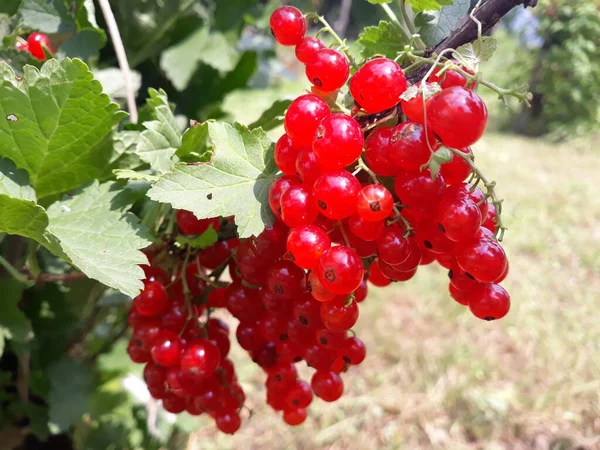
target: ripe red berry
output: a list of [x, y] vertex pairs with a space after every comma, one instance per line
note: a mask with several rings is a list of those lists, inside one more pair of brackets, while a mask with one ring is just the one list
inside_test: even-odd
[[345, 342], [339, 352], [345, 362], [352, 365], [358, 365], [362, 363], [366, 357], [366, 347], [364, 343], [359, 339], [355, 337], [349, 337]]
[[[428, 80], [432, 83], [436, 82], [440, 85], [442, 89], [446, 89], [450, 88], [454, 86], [467, 87], [467, 79], [461, 74], [454, 70], [446, 70], [440, 77], [438, 72], [442, 69], [436, 69]], [[474, 82], [469, 88], [473, 88]]]
[[370, 221], [364, 220], [357, 212], [348, 218], [348, 227], [351, 233], [365, 241], [376, 241], [383, 233], [385, 228], [385, 224], [383, 220], [377, 221]]
[[433, 133], [429, 129], [427, 137], [423, 125], [413, 122], [404, 122], [393, 129], [393, 133], [390, 139], [391, 147], [391, 153], [390, 158], [392, 162], [397, 168], [414, 171], [418, 170], [429, 161], [433, 152], [438, 148], [439, 144]]
[[482, 221], [481, 213], [477, 205], [466, 195], [454, 195], [450, 194], [445, 196], [437, 206], [436, 213], [436, 219], [441, 231], [451, 240], [457, 242], [463, 242], [473, 238], [479, 228]]
[[282, 298], [290, 300], [302, 294], [306, 291], [306, 277], [304, 271], [291, 261], [287, 260], [281, 260], [276, 262], [268, 269], [266, 277], [266, 285], [270, 292]]
[[351, 174], [345, 171], [336, 171], [323, 174], [318, 178], [313, 187], [313, 199], [319, 211], [324, 215], [332, 219], [342, 219], [350, 216], [356, 211], [357, 205], [357, 198], [361, 188], [359, 181]]
[[487, 125], [487, 109], [482, 99], [473, 91], [463, 87], [456, 86], [442, 91], [428, 100], [426, 113], [429, 127], [438, 135], [445, 146], [458, 149], [468, 147], [477, 142], [483, 134]]
[[192, 235], [198, 235], [203, 233], [212, 225], [214, 230], [218, 230], [220, 227], [220, 218], [198, 219], [192, 212], [184, 210], [177, 210], [176, 217], [177, 224], [183, 234]]
[[343, 332], [351, 329], [356, 323], [358, 319], [359, 312], [357, 303], [353, 300], [348, 301], [347, 299], [342, 297], [326, 303], [321, 303], [321, 319], [326, 328], [332, 331]]
[[269, 190], [269, 194], [268, 198], [270, 207], [275, 216], [279, 219], [281, 219], [281, 207], [280, 200], [283, 193], [292, 186], [298, 185], [299, 183], [296, 177], [288, 176], [283, 176], [283, 177], [276, 179], [270, 187]]
[[433, 181], [429, 169], [421, 171], [403, 171], [398, 174], [394, 182], [394, 188], [402, 204], [407, 207], [421, 211], [433, 210], [442, 198], [446, 187], [444, 178], [439, 174]]
[[510, 296], [499, 284], [484, 284], [481, 288], [476, 290], [472, 295], [469, 302], [469, 307], [472, 313], [477, 317], [481, 319], [490, 321], [499, 319], [503, 317], [509, 312], [510, 306]]
[[224, 433], [233, 435], [237, 432], [241, 425], [241, 419], [239, 415], [236, 411], [225, 411], [217, 414], [215, 418], [215, 422], [219, 430]]
[[193, 379], [200, 379], [209, 377], [214, 374], [220, 363], [221, 359], [220, 351], [214, 343], [204, 339], [200, 339], [190, 343], [187, 348], [183, 353], [181, 357], [181, 368], [185, 376], [191, 377]]
[[331, 114], [322, 120], [316, 131], [313, 143], [313, 150], [318, 159], [319, 165], [329, 170], [334, 170], [341, 169], [355, 162], [359, 157], [362, 151], [364, 143], [364, 136], [360, 125], [350, 116], [343, 114]]
[[165, 367], [172, 367], [179, 364], [182, 346], [181, 340], [175, 332], [167, 330], [161, 331], [154, 341], [151, 351], [151, 355], [154, 362], [160, 366]]
[[337, 373], [325, 371], [316, 371], [311, 380], [311, 386], [316, 396], [327, 402], [333, 402], [337, 400], [342, 396], [344, 389], [343, 381]]
[[240, 322], [236, 330], [236, 339], [242, 348], [247, 351], [255, 351], [262, 347], [266, 342], [260, 331], [259, 324], [256, 322]]
[[316, 271], [322, 285], [329, 291], [339, 295], [349, 294], [358, 288], [364, 276], [364, 269], [362, 261], [355, 250], [344, 246], [337, 246], [325, 251], [321, 257]]
[[276, 9], [272, 14], [270, 18], [270, 25], [272, 33], [277, 41], [282, 45], [289, 46], [294, 46], [300, 44], [306, 33], [307, 29], [306, 21], [301, 11], [294, 7], [290, 6], [284, 6]]
[[308, 225], [293, 229], [288, 236], [287, 241], [287, 249], [291, 254], [295, 263], [300, 267], [304, 269], [314, 269], [317, 265], [320, 258], [324, 251], [331, 247], [331, 240], [325, 231], [320, 227], [313, 225]]
[[377, 241], [377, 247], [380, 259], [391, 265], [402, 264], [409, 256], [411, 247], [409, 240], [404, 237], [404, 233], [402, 229], [396, 225], [391, 225], [393, 226], [386, 227], [380, 238]]
[[350, 85], [350, 90], [353, 97], [358, 104], [365, 110], [370, 113], [375, 113], [383, 111], [394, 106], [399, 103], [401, 94], [406, 90], [407, 82], [403, 72], [399, 65], [395, 62], [386, 58], [376, 58], [366, 63], [352, 78]]
[[493, 283], [500, 279], [505, 272], [507, 264], [507, 258], [503, 249], [497, 241], [487, 238], [482, 238], [471, 241], [460, 248], [455, 254], [458, 265], [466, 272], [471, 275], [477, 280], [484, 283]]
[[46, 60], [46, 55], [43, 47], [46, 47], [50, 54], [54, 54], [53, 50], [52, 50], [49, 37], [46, 34], [38, 32], [34, 32], [29, 35], [27, 40], [28, 50], [33, 57], [38, 60], [42, 61]]
[[285, 130], [296, 146], [307, 146], [311, 145], [317, 128], [321, 121], [330, 114], [329, 106], [318, 96], [311, 94], [306, 94], [295, 99], [291, 104], [286, 113], [284, 121]]
[[365, 148], [365, 159], [368, 165], [377, 175], [384, 176], [391, 176], [396, 175], [397, 169], [392, 161], [391, 138], [393, 134], [393, 128], [379, 128], [371, 133], [366, 141]]
[[293, 387], [286, 393], [285, 399], [286, 409], [305, 408], [309, 406], [312, 401], [313, 396], [312, 391], [309, 384], [302, 380], [298, 379]]
[[[453, 160], [442, 165], [440, 172], [448, 185], [457, 184], [461, 183], [471, 174], [472, 170], [468, 163], [464, 159], [457, 155], [453, 155]], [[467, 155], [473, 156], [470, 146], [459, 150]]]
[[307, 64], [314, 55], [321, 49], [325, 48], [325, 44], [320, 39], [309, 36], [305, 36], [300, 43], [296, 46], [295, 51], [296, 58], [302, 63]]
[[464, 306], [468, 306], [473, 293], [473, 291], [469, 291], [457, 289], [451, 282], [449, 285], [449, 292], [453, 300], [460, 304]]
[[306, 420], [307, 414], [306, 408], [296, 408], [294, 409], [285, 409], [283, 414], [283, 418], [286, 423], [291, 426], [297, 426], [301, 424]]
[[335, 49], [324, 48], [317, 51], [308, 61], [306, 65], [306, 76], [310, 82], [324, 92], [330, 92], [335, 91], [344, 86], [349, 76], [349, 64], [347, 58]]
[[308, 276], [308, 284], [310, 292], [313, 298], [320, 302], [327, 302], [333, 300], [337, 295], [329, 291], [324, 287], [319, 278], [317, 273], [314, 269]]
[[373, 221], [380, 221], [389, 217], [392, 211], [394, 204], [393, 198], [388, 189], [381, 185], [372, 184], [363, 187], [357, 199], [357, 211], [364, 220]]
[[296, 175], [296, 160], [301, 148], [295, 147], [290, 137], [285, 133], [278, 141], [275, 147], [274, 155], [275, 161], [278, 167], [285, 175]]
[[326, 328], [323, 328], [317, 332], [317, 342], [322, 346], [328, 349], [333, 350], [337, 350], [341, 348], [344, 344], [347, 338], [347, 331], [339, 332], [332, 331]]
[[391, 284], [391, 280], [382, 273], [380, 267], [378, 260], [374, 260], [371, 265], [369, 271], [369, 279], [368, 277], [369, 282], [375, 286], [379, 287], [383, 287], [387, 286]]
[[296, 164], [296, 173], [305, 186], [313, 186], [315, 181], [317, 180], [321, 173], [321, 169], [319, 166], [317, 157], [311, 149], [306, 148], [300, 151], [297, 157]]
[[408, 100], [401, 99], [401, 107], [403, 112], [410, 121], [422, 124], [424, 124], [425, 120], [425, 110], [424, 106], [423, 95], [420, 88], [417, 95]]
[[288, 227], [293, 228], [305, 225], [310, 225], [317, 219], [319, 212], [311, 197], [310, 191], [303, 185], [295, 185], [286, 190], [282, 195], [280, 200], [281, 212], [281, 217], [283, 221]]
[[138, 296], [134, 298], [133, 303], [136, 309], [141, 315], [149, 317], [150, 316], [155, 316], [163, 312], [168, 307], [168, 294], [164, 287], [161, 283], [154, 281], [145, 282], [144, 289]]
[[139, 364], [148, 363], [151, 359], [150, 352], [134, 339], [132, 338], [128, 344], [127, 348], [127, 352], [132, 362]]
[[163, 408], [168, 412], [174, 414], [178, 414], [182, 412], [186, 409], [186, 401], [184, 398], [168, 393], [162, 400]]

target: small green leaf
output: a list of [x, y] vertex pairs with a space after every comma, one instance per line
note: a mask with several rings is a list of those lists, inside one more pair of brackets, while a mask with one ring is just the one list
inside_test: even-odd
[[137, 295], [142, 287], [143, 270], [138, 265], [147, 263], [147, 258], [139, 250], [149, 245], [153, 241], [134, 215], [126, 213], [129, 206], [128, 192], [112, 182], [101, 184], [93, 182], [78, 193], [53, 204], [47, 209], [50, 220], [49, 231], [58, 238], [64, 251], [76, 266], [88, 276], [133, 297]]
[[100, 49], [105, 45], [102, 34], [99, 33], [94, 30], [82, 30], [63, 42], [56, 54], [56, 58], [60, 60], [66, 57], [71, 58], [78, 58], [88, 62], [92, 58], [98, 57]]
[[445, 147], [442, 147], [436, 151], [433, 156], [434, 159], [441, 164], [447, 163], [452, 161], [454, 156], [454, 155], [451, 150]]
[[32, 184], [40, 198], [74, 189], [100, 176], [110, 162], [113, 126], [125, 117], [126, 113], [118, 111], [118, 106], [110, 101], [109, 97], [102, 93], [102, 88], [82, 60], [64, 58], [59, 64], [56, 60], [47, 61], [40, 71], [30, 66], [25, 67], [23, 79], [19, 81], [12, 69], [5, 62], [0, 62], [0, 156], [12, 159], [18, 167], [28, 170]]
[[422, 12], [428, 10], [434, 10], [438, 11], [444, 6], [452, 5], [454, 0], [407, 0], [407, 4], [410, 5], [415, 13]]
[[23, 312], [18, 308], [18, 303], [21, 299], [25, 286], [16, 280], [10, 278], [0, 279], [0, 292], [2, 292], [2, 301], [0, 301], [0, 330], [3, 329], [0, 333], [6, 336], [17, 344], [26, 344], [31, 338], [31, 324]]
[[152, 187], [148, 194], [153, 200], [172, 204], [174, 208], [192, 211], [199, 218], [207, 218], [219, 216], [235, 216], [239, 233], [242, 238], [257, 235], [263, 230], [265, 225], [272, 225], [274, 218], [268, 204], [268, 191], [278, 172], [273, 156], [274, 145], [262, 129], [251, 130], [239, 124], [231, 125], [223, 123], [208, 122], [209, 135], [214, 148], [212, 162], [188, 165], [180, 163], [175, 166], [172, 173], [166, 174]]
[[59, 431], [64, 432], [74, 423], [81, 418], [88, 409], [93, 391], [93, 377], [90, 366], [87, 366], [82, 363], [71, 360], [62, 360], [53, 364], [48, 370], [48, 374], [50, 381], [50, 391], [48, 396], [49, 410], [49, 419], [51, 423], [58, 427]]
[[442, 91], [441, 86], [437, 83], [425, 83], [420, 85], [413, 85], [408, 88], [400, 97], [403, 101], [408, 101], [416, 97], [420, 94], [423, 95], [424, 102], [433, 96]]
[[160, 177], [153, 175], [149, 174], [127, 169], [117, 169], [113, 171], [117, 179], [134, 180], [140, 180], [152, 182], [158, 181]]
[[272, 106], [264, 112], [258, 120], [249, 125], [249, 129], [261, 128], [265, 131], [271, 130], [281, 125], [283, 121], [285, 113], [291, 103], [291, 100], [279, 100], [274, 102]]
[[211, 246], [215, 244], [218, 240], [218, 234], [211, 225], [205, 232], [200, 235], [195, 237], [179, 236], [176, 238], [176, 242], [182, 245], [187, 245], [193, 248], [199, 249], [203, 249]]
[[209, 144], [208, 139], [208, 123], [206, 122], [201, 124], [197, 123], [193, 123], [183, 134], [181, 147], [177, 150], [176, 155], [184, 161], [187, 162], [208, 162], [212, 155], [212, 149]]
[[152, 169], [161, 172], [167, 172], [175, 162], [173, 158], [177, 150], [181, 145], [181, 138], [182, 134], [176, 121], [173, 113], [169, 105], [168, 100], [164, 91], [156, 91], [150, 88], [149, 92], [150, 98], [147, 103], [153, 108], [153, 115], [155, 120], [144, 122], [143, 126], [147, 129], [141, 133], [136, 151], [139, 157], [145, 162], [149, 163]]
[[366, 0], [370, 3], [376, 5], [390, 3], [394, 0]]
[[439, 174], [440, 171], [443, 164], [433, 158], [429, 161], [428, 165], [430, 172], [432, 180], [435, 180]]
[[447, 37], [451, 32], [455, 30], [461, 19], [467, 15], [471, 4], [471, 0], [455, 0], [451, 5], [442, 7], [440, 11], [432, 11], [428, 14], [432, 16], [431, 20], [420, 29], [419, 33], [427, 45], [431, 46], [435, 46]]
[[403, 38], [396, 27], [392, 23], [385, 21], [380, 21], [377, 27], [374, 26], [366, 27], [359, 37], [357, 42], [362, 46], [361, 54], [364, 58], [368, 58], [376, 54], [380, 54], [392, 59], [396, 57], [403, 50], [405, 45], [408, 44]]
[[75, 32], [75, 25], [72, 18], [69, 15], [64, 0], [22, 0], [19, 10], [22, 20], [22, 26], [25, 28], [51, 34], [71, 34]]
[[478, 71], [480, 63], [489, 60], [493, 55], [497, 47], [497, 41], [495, 38], [488, 36], [483, 36], [479, 39], [478, 39], [472, 43], [465, 44], [457, 48], [456, 51], [467, 64], [468, 68], [475, 72]]

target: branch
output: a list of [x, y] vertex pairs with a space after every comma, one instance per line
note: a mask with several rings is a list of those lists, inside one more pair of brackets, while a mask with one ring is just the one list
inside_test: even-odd
[[[488, 0], [472, 13], [482, 25], [482, 30], [483, 34], [487, 33], [509, 12], [514, 8], [521, 5], [525, 7], [535, 7], [538, 0]], [[428, 52], [428, 55], [434, 54], [438, 54], [447, 49], [455, 49], [462, 45], [475, 41], [478, 37], [478, 25], [468, 14], [461, 21], [451, 35]], [[422, 79], [431, 66], [422, 66], [409, 75], [409, 81], [413, 83]]]

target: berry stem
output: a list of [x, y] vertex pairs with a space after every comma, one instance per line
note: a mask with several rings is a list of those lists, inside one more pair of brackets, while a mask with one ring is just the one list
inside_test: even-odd
[[342, 235], [344, 242], [347, 247], [352, 248], [352, 246], [347, 235], [343, 225], [342, 221], [338, 221], [338, 226]]
[[417, 49], [421, 50], [425, 49], [427, 46], [421, 38], [409, 17], [407, 7], [406, 0], [399, 0], [399, 5], [403, 20], [412, 36]]
[[316, 24], [320, 22], [323, 26], [319, 32], [327, 32], [333, 37], [340, 47], [341, 51], [343, 52], [350, 63], [357, 71], [360, 67], [350, 53], [350, 49], [346, 43], [345, 39], [342, 39], [335, 31], [323, 16], [321, 16], [315, 13], [310, 13], [305, 15], [306, 20], [314, 20]]
[[406, 31], [404, 27], [388, 4], [384, 3], [379, 4], [390, 19], [398, 28], [403, 38], [407, 42], [411, 41], [410, 32]]
[[489, 181], [482, 172], [475, 164], [472, 160], [469, 155], [458, 150], [450, 148], [453, 153], [461, 158], [468, 163], [472, 170], [477, 176], [477, 180], [481, 180], [483, 182], [487, 192], [486, 196], [490, 198], [493, 205], [495, 206], [497, 214], [496, 219], [497, 226], [496, 235], [498, 241], [502, 241], [504, 237], [505, 232], [507, 229], [502, 220], [502, 208], [503, 200], [499, 199], [495, 191], [496, 183], [495, 181]]
[[410, 236], [412, 234], [413, 230], [413, 229], [410, 223], [401, 213], [400, 209], [395, 205], [394, 204], [393, 210], [396, 215], [396, 218], [391, 221], [390, 223], [394, 223], [398, 221], [398, 220], [402, 221], [403, 224], [406, 229], [405, 236], [406, 237]]
[[357, 169], [365, 171], [370, 177], [372, 180], [374, 184], [381, 184], [377, 176], [367, 165], [364, 161], [362, 157], [360, 157], [357, 162]]
[[1, 266], [16, 280], [22, 283], [27, 283], [28, 281], [27, 277], [26, 277], [13, 266], [10, 262], [0, 255], [0, 266]]
[[181, 278], [183, 289], [184, 297], [186, 305], [188, 312], [188, 321], [193, 319], [193, 310], [190, 295], [191, 294], [187, 278], [187, 268], [192, 251], [191, 247], [188, 246], [181, 270]]

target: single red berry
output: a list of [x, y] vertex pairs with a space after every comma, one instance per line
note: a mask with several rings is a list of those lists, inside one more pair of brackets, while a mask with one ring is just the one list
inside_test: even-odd
[[464, 306], [469, 306], [470, 300], [473, 295], [474, 291], [461, 290], [456, 288], [451, 282], [449, 285], [449, 292], [453, 300], [460, 304]]
[[143, 269], [147, 281], [156, 281], [164, 285], [170, 284], [170, 278], [166, 271], [158, 267], [151, 266], [147, 265], [143, 265], [139, 266]]
[[462, 246], [455, 254], [457, 262], [461, 269], [468, 273], [477, 280], [484, 283], [493, 283], [500, 279], [505, 272], [507, 264], [507, 257], [502, 247], [497, 241], [487, 238], [476, 239]]
[[284, 174], [292, 176], [296, 174], [296, 160], [301, 148], [295, 147], [290, 137], [285, 133], [278, 141], [275, 147], [274, 154], [275, 161], [278, 167]]
[[303, 185], [295, 185], [286, 190], [282, 195], [280, 199], [281, 213], [281, 218], [288, 227], [293, 228], [312, 224], [317, 218], [319, 212], [311, 196], [310, 190]]
[[421, 246], [434, 253], [437, 255], [442, 254], [452, 254], [456, 247], [456, 243], [448, 239], [444, 233], [440, 229], [439, 225], [437, 223], [428, 220], [421, 223], [417, 228], [416, 238]]
[[297, 157], [295, 169], [298, 176], [304, 185], [312, 187], [321, 174], [321, 169], [318, 163], [317, 155], [310, 149], [307, 148], [300, 151]]
[[308, 285], [310, 289], [310, 292], [313, 298], [320, 302], [327, 302], [333, 300], [337, 295], [329, 291], [324, 287], [319, 278], [317, 273], [314, 269], [308, 276]]
[[320, 303], [310, 295], [306, 294], [294, 299], [292, 308], [293, 316], [304, 326], [317, 329], [316, 328], [322, 326], [320, 319]]
[[297, 426], [302, 424], [306, 420], [307, 414], [306, 408], [296, 408], [292, 409], [284, 409], [283, 418], [286, 423], [291, 426]]
[[390, 139], [391, 147], [391, 160], [394, 165], [400, 169], [416, 171], [429, 161], [433, 152], [438, 148], [439, 144], [433, 133], [429, 129], [427, 136], [423, 125], [413, 122], [404, 122], [393, 129], [393, 133]]
[[290, 46], [294, 46], [300, 44], [306, 33], [307, 29], [306, 21], [301, 11], [295, 7], [289, 6], [284, 6], [276, 9], [272, 14], [270, 18], [270, 25], [272, 33], [275, 38], [281, 45]]
[[350, 90], [352, 95], [356, 102], [366, 111], [370, 113], [375, 113], [383, 111], [394, 106], [399, 103], [401, 94], [407, 89], [407, 82], [404, 74], [400, 66], [395, 62], [386, 58], [376, 58], [366, 63], [352, 78], [350, 85]]
[[316, 131], [313, 143], [313, 150], [318, 159], [319, 164], [324, 168], [330, 170], [334, 170], [341, 169], [354, 163], [359, 157], [362, 151], [364, 143], [364, 136], [361, 127], [356, 120], [349, 116], [344, 114], [331, 114], [322, 120]]
[[316, 343], [315, 343], [305, 348], [304, 354], [304, 358], [308, 366], [317, 370], [328, 371], [335, 362], [338, 353], [334, 350], [326, 348]]
[[452, 267], [449, 269], [448, 276], [450, 280], [450, 284], [456, 288], [460, 290], [467, 291], [473, 291], [481, 286], [481, 283], [475, 279], [472, 275], [466, 272], [459, 267], [457, 263], [454, 263]]
[[337, 400], [342, 396], [344, 389], [343, 381], [337, 373], [325, 371], [316, 371], [311, 380], [311, 386], [316, 396], [327, 402], [333, 402]]
[[472, 239], [479, 228], [482, 221], [481, 213], [477, 205], [466, 195], [446, 195], [437, 206], [436, 211], [436, 219], [441, 231], [451, 240], [457, 242], [463, 242]]
[[361, 188], [360, 184], [354, 175], [342, 170], [323, 174], [318, 178], [313, 187], [313, 193], [312, 198], [319, 211], [324, 215], [332, 219], [342, 219], [350, 216], [356, 211], [357, 205], [357, 198]]
[[380, 238], [377, 241], [377, 247], [380, 259], [391, 265], [402, 264], [409, 256], [411, 248], [409, 240], [404, 237], [404, 233], [402, 229], [396, 225], [391, 225], [393, 226], [386, 227]]
[[144, 316], [155, 316], [163, 312], [168, 306], [168, 295], [166, 290], [162, 284], [158, 282], [152, 281], [150, 282], [145, 282], [144, 290], [136, 297], [134, 298], [133, 303], [137, 311]]
[[244, 279], [251, 284], [256, 285], [263, 284], [266, 272], [272, 261], [272, 259], [263, 257], [259, 254], [255, 244], [255, 240], [251, 238], [246, 240], [241, 244], [236, 253], [235, 258], [239, 272]]
[[400, 270], [401, 265], [391, 265], [387, 263], [383, 260], [379, 260], [379, 265], [382, 272], [385, 276], [391, 280], [399, 282], [404, 282], [409, 280], [413, 278], [417, 272], [418, 266], [408, 271]]
[[185, 376], [195, 379], [207, 378], [214, 374], [221, 361], [221, 356], [217, 345], [207, 340], [200, 339], [190, 343], [184, 352], [181, 357], [181, 368]]
[[[406, 239], [408, 242], [408, 257], [402, 262], [393, 266], [397, 271], [408, 272], [416, 271], [417, 267], [420, 265], [422, 257], [422, 252], [417, 240], [413, 237], [409, 237]], [[381, 259], [385, 261], [384, 257]]]
[[217, 427], [222, 433], [234, 435], [239, 429], [241, 425], [241, 419], [239, 415], [236, 411], [225, 411], [217, 414], [215, 420]]
[[323, 323], [329, 330], [340, 332], [350, 330], [357, 322], [359, 314], [357, 303], [353, 300], [348, 301], [344, 298], [339, 298], [329, 302], [321, 304], [321, 319]]
[[373, 184], [363, 187], [357, 199], [357, 211], [364, 220], [377, 222], [385, 219], [389, 217], [392, 211], [394, 204], [393, 198], [388, 189], [381, 185]]
[[287, 239], [287, 249], [291, 254], [295, 263], [300, 267], [304, 269], [314, 269], [317, 265], [320, 258], [324, 251], [331, 247], [331, 240], [325, 231], [316, 225], [308, 225], [296, 228], [291, 231]]
[[139, 364], [147, 363], [151, 361], [151, 357], [150, 352], [146, 349], [133, 337], [128, 344], [127, 348], [127, 352], [132, 362]]
[[[440, 171], [446, 182], [449, 185], [461, 183], [471, 174], [472, 170], [469, 164], [464, 159], [457, 155], [453, 155], [452, 161], [443, 164]], [[473, 153], [470, 147], [460, 149], [461, 152], [473, 158]]]
[[359, 339], [355, 337], [349, 337], [345, 342], [339, 352], [343, 360], [348, 364], [354, 365], [358, 365], [362, 363], [366, 357], [366, 347], [364, 343]]
[[482, 221], [488, 216], [488, 208], [489, 204], [482, 190], [478, 187], [465, 183], [456, 183], [448, 186], [446, 190], [446, 195], [451, 196], [458, 196], [467, 195], [479, 208], [481, 213]]
[[348, 227], [351, 233], [363, 240], [368, 241], [376, 241], [383, 233], [385, 229], [385, 224], [383, 220], [377, 221], [368, 221], [364, 219], [357, 212], [348, 218]]
[[143, 373], [143, 378], [145, 383], [149, 386], [159, 386], [163, 385], [166, 381], [167, 377], [167, 369], [156, 364], [152, 362], [146, 363]]
[[167, 394], [162, 400], [163, 408], [168, 412], [174, 414], [178, 414], [182, 412], [186, 409], [186, 399], [180, 397], [173, 394]]
[[510, 311], [510, 296], [499, 284], [485, 284], [472, 295], [469, 302], [469, 307], [472, 313], [478, 318], [489, 321], [499, 319], [505, 316]]
[[387, 286], [391, 284], [391, 280], [384, 275], [381, 271], [380, 266], [378, 260], [374, 260], [371, 265], [369, 271], [369, 279], [368, 277], [369, 282], [375, 286], [379, 287], [383, 287]]
[[44, 46], [48, 52], [53, 55], [54, 51], [52, 50], [49, 37], [46, 34], [38, 32], [34, 32], [29, 35], [27, 41], [28, 49], [31, 55], [36, 59], [42, 61], [46, 60], [46, 55], [44, 51]]
[[341, 53], [334, 49], [328, 48], [324, 48], [319, 50], [311, 57], [306, 65], [306, 75], [309, 81], [316, 87], [325, 92], [330, 92], [335, 91], [343, 87], [348, 79], [349, 75], [349, 64], [347, 58]]
[[438, 93], [427, 101], [427, 116], [428, 124], [434, 132], [438, 135], [445, 146], [458, 149], [471, 146], [479, 140], [486, 129], [488, 115], [486, 106], [482, 99], [474, 92], [464, 87], [455, 86]]
[[309, 36], [305, 36], [300, 43], [296, 46], [295, 51], [296, 58], [302, 63], [307, 64], [314, 55], [321, 49], [325, 48], [325, 44], [320, 39]]
[[288, 176], [284, 176], [275, 180], [269, 189], [269, 193], [268, 198], [270, 207], [275, 216], [281, 221], [281, 205], [280, 200], [282, 195], [285, 191], [291, 187], [299, 184], [299, 183], [296, 177]]
[[[260, 307], [260, 299], [256, 291], [248, 288], [241, 283], [234, 283], [227, 287], [225, 295], [227, 303], [227, 308], [230, 313], [239, 320], [252, 321], [258, 320], [262, 311]], [[266, 272], [266, 266], [263, 270]]]
[[199, 263], [205, 268], [213, 270], [225, 263], [231, 255], [233, 249], [237, 248], [240, 244], [238, 237], [224, 241], [220, 241], [213, 245], [199, 252], [198, 259]]
[[208, 294], [207, 301], [207, 306], [210, 308], [225, 308], [227, 305], [225, 298], [225, 288], [218, 288], [213, 290]]
[[421, 171], [404, 171], [399, 173], [396, 177], [394, 184], [395, 191], [403, 205], [421, 211], [433, 210], [442, 198], [446, 187], [444, 178], [440, 175], [432, 179], [429, 169]]
[[[425, 103], [423, 100], [423, 96], [420, 87], [417, 95], [408, 100], [401, 99], [401, 107], [403, 112], [410, 121], [422, 124], [424, 124], [425, 120]], [[420, 83], [417, 85], [420, 86]]]
[[[439, 73], [441, 69], [437, 68], [433, 73], [429, 79], [431, 83], [437, 82], [441, 87], [443, 89], [447, 89], [456, 86], [467, 87], [467, 79], [461, 74], [454, 70], [447, 70], [439, 77]], [[470, 88], [474, 88], [474, 82], [469, 87]]]
[[366, 141], [365, 148], [365, 160], [370, 169], [374, 171], [377, 175], [384, 176], [391, 176], [396, 175], [397, 169], [392, 161], [391, 139], [394, 132], [394, 128], [379, 128], [370, 134]]
[[276, 366], [269, 370], [269, 375], [265, 384], [268, 390], [275, 390], [281, 392], [286, 392], [295, 385], [297, 378], [297, 371], [295, 365], [291, 363], [278, 363]]
[[163, 367], [172, 367], [178, 365], [179, 363], [182, 347], [181, 339], [179, 337], [174, 331], [165, 330], [160, 332], [154, 341], [151, 351], [152, 358], [155, 363]]
[[214, 230], [218, 230], [220, 227], [220, 218], [198, 219], [192, 212], [184, 210], [177, 210], [176, 217], [177, 224], [183, 234], [192, 235], [198, 235], [203, 233], [212, 225]]
[[324, 328], [317, 331], [317, 340], [318, 344], [328, 349], [333, 350], [338, 350], [344, 345], [347, 338], [347, 332], [345, 331], [340, 332], [332, 331], [326, 328]]
[[330, 114], [329, 106], [322, 99], [315, 95], [311, 94], [307, 94], [299, 97], [294, 100], [289, 107], [286, 113], [284, 121], [284, 125], [287, 135], [291, 138], [295, 145], [302, 147], [311, 145], [317, 128], [322, 120]]
[[230, 351], [231, 345], [228, 332], [218, 328], [216, 329], [210, 329], [208, 333], [208, 339], [218, 347], [220, 352], [221, 358], [226, 358]]
[[240, 322], [236, 330], [236, 339], [242, 348], [247, 351], [255, 351], [262, 347], [266, 342], [260, 331], [259, 324], [256, 322]]
[[266, 259], [273, 261], [283, 256], [286, 251], [286, 240], [290, 229], [281, 221], [276, 221], [272, 226], [266, 226], [262, 232], [254, 240], [254, 247], [258, 255]]
[[312, 401], [313, 396], [311, 388], [309, 384], [302, 380], [298, 379], [293, 387], [286, 393], [285, 399], [286, 407], [290, 409], [297, 408], [305, 408], [309, 406]]
[[287, 260], [281, 260], [276, 262], [268, 269], [266, 277], [266, 285], [270, 292], [282, 298], [290, 300], [302, 294], [306, 291], [306, 277], [304, 271], [291, 261]]
[[338, 246], [331, 248], [323, 253], [319, 261], [318, 267], [316, 270], [322, 285], [329, 291], [339, 295], [349, 294], [358, 288], [364, 276], [364, 269], [362, 261], [355, 250], [344, 246]]

